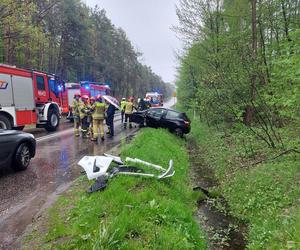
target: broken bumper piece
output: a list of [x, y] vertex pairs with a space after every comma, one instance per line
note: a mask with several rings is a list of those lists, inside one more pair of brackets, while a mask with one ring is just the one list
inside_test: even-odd
[[101, 156], [84, 156], [78, 163], [85, 171], [89, 180], [96, 179], [100, 176], [104, 176], [106, 175], [110, 165], [112, 163], [113, 159], [109, 157]]
[[[141, 176], [145, 176], [156, 177], [159, 179], [170, 177], [172, 177], [175, 173], [175, 171], [173, 165], [173, 160], [171, 160], [170, 159], [168, 168], [166, 169], [158, 165], [153, 164], [136, 158], [132, 159], [134, 158], [127, 157], [125, 161], [128, 162], [135, 163], [139, 163], [144, 165], [155, 169], [159, 171], [162, 171], [162, 174], [158, 176], [151, 174], [144, 174]], [[124, 164], [120, 157], [107, 154], [103, 154], [107, 157], [112, 158], [115, 163], [122, 165]], [[137, 174], [127, 173], [130, 174], [135, 175]]]
[[[135, 164], [140, 164], [156, 170], [160, 172], [159, 174], [146, 173], [142, 173], [134, 171], [126, 171], [125, 169], [129, 167], [121, 160], [121, 158], [116, 156], [105, 154], [105, 156], [84, 156], [78, 163], [85, 171], [89, 180], [96, 179], [100, 176], [112, 177], [119, 174], [126, 175], [138, 176], [151, 177], [161, 179], [171, 177], [175, 174], [173, 163], [173, 159], [169, 161], [169, 165], [167, 169], [157, 165], [135, 158], [131, 158], [127, 157], [125, 162], [131, 163], [131, 165], [137, 163]], [[116, 163], [121, 167], [116, 170], [112, 171], [108, 171], [110, 167], [112, 162]], [[123, 170], [121, 172], [120, 170], [123, 166]]]
[[[120, 157], [107, 154], [103, 156], [85, 156], [77, 163], [82, 167], [86, 173], [89, 180], [96, 179], [95, 183], [89, 188], [87, 192], [90, 193], [101, 190], [103, 190], [106, 188], [109, 178], [112, 178], [117, 175], [126, 175], [147, 177], [161, 179], [171, 177], [175, 174], [175, 172], [173, 164], [173, 160], [170, 160], [168, 168], [164, 168], [158, 165], [154, 164], [135, 158], [131, 158], [127, 157], [125, 162], [132, 164], [129, 166], [125, 164]], [[157, 174], [149, 173], [145, 173], [143, 170], [136, 166], [131, 166], [135, 164], [142, 165], [160, 172]], [[118, 166], [113, 166], [112, 162], [116, 163]]]

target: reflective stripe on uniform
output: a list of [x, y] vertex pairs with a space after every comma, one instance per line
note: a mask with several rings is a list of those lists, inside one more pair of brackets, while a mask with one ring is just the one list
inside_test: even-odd
[[104, 103], [99, 102], [95, 102], [95, 104], [93, 106], [93, 111], [94, 111], [92, 116], [94, 120], [95, 119], [104, 119], [105, 117], [105, 112], [106, 108]]
[[131, 102], [126, 102], [125, 109], [125, 114], [132, 114], [133, 112], [133, 103]]

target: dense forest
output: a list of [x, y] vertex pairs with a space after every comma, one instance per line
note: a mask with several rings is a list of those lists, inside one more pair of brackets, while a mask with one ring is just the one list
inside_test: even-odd
[[[194, 168], [201, 173], [201, 178], [208, 176], [215, 181], [211, 186], [206, 186], [215, 193], [219, 193], [228, 205], [221, 207], [222, 201], [210, 200], [210, 204], [215, 203], [215, 209], [231, 214], [243, 222], [243, 230], [236, 229], [244, 235], [244, 245], [239, 248], [230, 247], [225, 249], [300, 249], [300, 206], [299, 202], [300, 192], [300, 61], [300, 0], [181, 0], [176, 9], [180, 24], [173, 28], [178, 36], [184, 41], [185, 47], [179, 57], [178, 75], [177, 79], [179, 107], [187, 111], [192, 120], [192, 152], [196, 160]], [[217, 231], [207, 234], [211, 243], [219, 249], [224, 232]]]
[[179, 88], [179, 99], [184, 106], [195, 109], [209, 125], [217, 125], [221, 123], [229, 125], [244, 124], [256, 136], [269, 146], [275, 148], [283, 143], [276, 129], [288, 125], [299, 124], [300, 100], [300, 3], [296, 0], [228, 0], [212, 0], [182, 0], [177, 12], [180, 22], [180, 26], [174, 28], [185, 42], [186, 46], [186, 53], [182, 56], [177, 84]]
[[122, 29], [115, 27], [107, 17], [105, 11], [97, 6], [92, 10], [79, 0], [3, 0], [0, 3], [0, 62], [24, 68], [31, 68], [57, 74], [67, 81], [76, 81], [85, 80], [107, 82], [111, 84], [114, 93], [119, 96], [137, 95], [143, 95], [154, 88], [161, 88], [168, 96], [171, 87], [167, 84], [147, 66], [139, 63], [140, 52], [136, 51]]

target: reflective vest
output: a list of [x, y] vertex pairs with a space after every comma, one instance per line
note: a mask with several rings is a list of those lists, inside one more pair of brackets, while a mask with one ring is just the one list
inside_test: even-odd
[[80, 115], [80, 119], [84, 119], [83, 118], [88, 116], [89, 109], [88, 104], [86, 104], [82, 102], [81, 102], [79, 106]]
[[126, 102], [125, 107], [125, 114], [132, 114], [133, 112], [133, 103], [131, 102]]
[[126, 101], [121, 101], [120, 106], [121, 110], [124, 111], [126, 105]]
[[75, 99], [74, 98], [72, 105], [72, 112], [74, 116], [79, 116], [80, 112], [79, 107], [80, 109], [80, 101], [78, 101]]
[[91, 118], [93, 114], [94, 110], [93, 111], [93, 107], [95, 103], [91, 104], [89, 104], [87, 105], [88, 111], [88, 117]]
[[98, 119], [100, 120], [105, 118], [105, 112], [106, 108], [104, 103], [96, 101], [93, 105], [92, 107], [93, 113], [92, 115], [93, 119]]

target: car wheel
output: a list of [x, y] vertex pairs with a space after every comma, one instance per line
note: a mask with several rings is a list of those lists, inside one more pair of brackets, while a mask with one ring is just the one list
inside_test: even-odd
[[10, 130], [12, 127], [12, 125], [9, 119], [4, 115], [0, 114], [0, 129], [5, 129]]
[[176, 128], [174, 132], [175, 132], [175, 134], [179, 137], [183, 137], [183, 132], [181, 128]]
[[27, 143], [23, 143], [19, 145], [17, 149], [13, 160], [13, 164], [12, 166], [15, 170], [19, 171], [26, 170], [30, 162], [31, 156], [30, 152], [30, 148], [28, 144]]
[[59, 125], [59, 121], [60, 121], [58, 113], [55, 109], [51, 109], [48, 114], [48, 118], [47, 123], [45, 127], [46, 130], [50, 132], [55, 131], [56, 131], [56, 130]]

